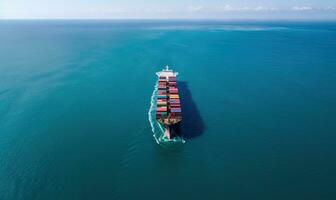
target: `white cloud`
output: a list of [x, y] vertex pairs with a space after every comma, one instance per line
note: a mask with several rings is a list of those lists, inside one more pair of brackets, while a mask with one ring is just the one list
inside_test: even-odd
[[203, 8], [203, 6], [191, 6], [193, 5], [187, 7], [187, 9], [188, 11], [193, 12], [198, 12], [202, 10]]
[[232, 6], [228, 5], [225, 5], [220, 8], [220, 9], [224, 11], [234, 11], [235, 10]]
[[309, 6], [296, 6], [292, 7], [292, 10], [299, 11], [304, 11], [313, 10], [313, 8]]
[[317, 11], [336, 11], [336, 8], [334, 7], [328, 6], [330, 7], [319, 7], [303, 6], [295, 6], [291, 8], [291, 10], [298, 11], [314, 11], [312, 10]]
[[259, 7], [255, 7], [254, 10], [257, 11], [267, 10], [268, 9], [262, 6], [257, 6]]
[[324, 10], [336, 10], [336, 8], [334, 7], [328, 7], [324, 8]]
[[280, 9], [273, 7], [267, 7], [259, 6], [252, 9], [255, 11], [276, 11]]
[[246, 7], [248, 6], [240, 7], [234, 7], [230, 5], [225, 5], [221, 7], [220, 6], [219, 11], [274, 11], [279, 10], [278, 8], [270, 7], [259, 6], [255, 7]]

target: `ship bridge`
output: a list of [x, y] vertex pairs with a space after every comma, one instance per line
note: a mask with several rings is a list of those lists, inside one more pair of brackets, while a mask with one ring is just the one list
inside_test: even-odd
[[178, 72], [174, 72], [173, 70], [170, 70], [168, 64], [163, 70], [156, 73], [157, 76], [160, 77], [167, 77], [165, 78], [172, 77], [176, 77], [178, 74]]

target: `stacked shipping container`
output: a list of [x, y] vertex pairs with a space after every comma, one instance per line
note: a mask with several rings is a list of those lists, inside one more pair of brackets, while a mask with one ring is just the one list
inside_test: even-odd
[[166, 118], [168, 113], [167, 106], [167, 85], [166, 78], [164, 77], [159, 77], [158, 86], [157, 107], [156, 114], [156, 118]]
[[168, 118], [169, 123], [176, 121], [181, 117], [181, 108], [180, 104], [179, 91], [177, 87], [176, 78], [175, 76], [171, 76], [167, 77], [163, 76], [160, 76], [158, 82], [157, 104], [156, 117], [158, 119], [164, 119]]
[[169, 95], [169, 108], [171, 115], [171, 117], [177, 117], [181, 116], [181, 109], [179, 95], [176, 81], [176, 77], [174, 76], [170, 76], [172, 77], [168, 77]]

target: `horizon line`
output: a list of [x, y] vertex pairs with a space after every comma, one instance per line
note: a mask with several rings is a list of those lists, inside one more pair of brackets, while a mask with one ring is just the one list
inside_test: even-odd
[[182, 21], [335, 21], [336, 23], [336, 18], [282, 18], [266, 18], [268, 19], [260, 18], [0, 18], [0, 21], [44, 21], [48, 20], [53, 21], [115, 21], [119, 20], [140, 21], [147, 21], [151, 20], [156, 21], [167, 21], [171, 20]]

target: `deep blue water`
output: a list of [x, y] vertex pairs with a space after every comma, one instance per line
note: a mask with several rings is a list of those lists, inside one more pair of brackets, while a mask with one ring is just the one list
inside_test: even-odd
[[[0, 21], [0, 200], [63, 199], [257, 199], [296, 199], [336, 199], [336, 22], [245, 22], [213, 21]], [[180, 73], [178, 77], [182, 100], [184, 144], [158, 145], [154, 139], [148, 117], [150, 102], [156, 80], [155, 73], [167, 64]]]

